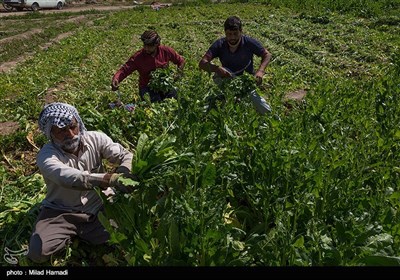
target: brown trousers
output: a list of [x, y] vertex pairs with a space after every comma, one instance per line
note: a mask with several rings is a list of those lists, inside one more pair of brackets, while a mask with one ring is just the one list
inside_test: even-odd
[[109, 234], [102, 225], [96, 216], [94, 215], [83, 213], [73, 213], [42, 207], [36, 222], [35, 228], [30, 239], [28, 256], [33, 262], [40, 263], [48, 260], [51, 255], [65, 248], [67, 244], [71, 244], [71, 239], [76, 236], [92, 244], [96, 245], [105, 243], [109, 238]]

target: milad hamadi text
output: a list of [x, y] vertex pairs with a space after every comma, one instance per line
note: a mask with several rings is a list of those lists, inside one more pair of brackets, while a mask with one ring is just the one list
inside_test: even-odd
[[45, 268], [47, 269], [28, 269], [24, 270], [18, 269], [19, 270], [12, 269], [8, 269], [6, 272], [6, 276], [55, 276], [68, 276], [68, 269], [64, 269], [60, 270], [51, 269]]

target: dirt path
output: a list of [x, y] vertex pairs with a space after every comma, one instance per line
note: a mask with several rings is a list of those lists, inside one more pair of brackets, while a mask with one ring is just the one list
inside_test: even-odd
[[[136, 6], [112, 6], [90, 5], [80, 5], [78, 6], [70, 6], [66, 7], [62, 10], [53, 9], [49, 10], [39, 10], [40, 13], [74, 12], [77, 12], [94, 9], [95, 10], [114, 11], [125, 9], [131, 9]], [[9, 135], [15, 132], [20, 128], [18, 122], [9, 121], [4, 122], [0, 122], [0, 136], [4, 136]], [[6, 62], [0, 65], [0, 72], [6, 72], [12, 69], [19, 63], [24, 61], [29, 58], [29, 54], [27, 55], [23, 55], [16, 59], [12, 61]], [[40, 29], [33, 29], [33, 30], [7, 38], [0, 40], [0, 43], [5, 43], [15, 39], [28, 38], [43, 31]], [[5, 11], [2, 5], [0, 3], [0, 17], [24, 15], [33, 12], [31, 11], [15, 11], [9, 12]], [[59, 42], [62, 39], [71, 35], [71, 31], [66, 33], [60, 34], [55, 38], [51, 40], [43, 46], [40, 46], [40, 48], [45, 48], [50, 46], [51, 44]], [[55, 92], [64, 86], [59, 84], [59, 88], [53, 88], [48, 90], [45, 97], [46, 103], [51, 102], [54, 97]], [[77, 16], [79, 17], [74, 17], [68, 20], [79, 21], [84, 21], [85, 16]]]
[[[9, 71], [15, 68], [19, 63], [23, 62], [28, 59], [34, 55], [34, 53], [26, 53], [12, 60], [4, 62], [5, 63], [0, 63], [0, 73], [4, 73]], [[32, 29], [26, 32], [5, 38], [0, 40], [0, 44], [9, 42], [15, 40], [25, 39], [29, 40], [29, 38], [37, 34], [42, 32], [44, 30], [37, 28]], [[67, 37], [72, 35], [72, 32], [68, 32], [57, 35], [55, 38], [48, 40], [50, 41], [38, 47], [41, 49], [45, 49], [49, 48], [52, 44], [60, 42], [63, 39]], [[86, 18], [83, 14], [78, 16], [73, 16], [68, 19], [64, 20], [64, 22], [72, 21], [90, 25], [94, 23], [90, 21], [85, 23]]]
[[[107, 6], [92, 4], [88, 4], [86, 5], [80, 5], [74, 6], [70, 5], [66, 6], [62, 10], [52, 9], [41, 10], [38, 12], [43, 13], [49, 13], [70, 12], [77, 12], [89, 10], [95, 9], [93, 10], [114, 11], [126, 9], [131, 9], [136, 7], [136, 5], [122, 6]], [[24, 15], [30, 13], [32, 13], [32, 11], [26, 11], [28, 10], [20, 11], [14, 11], [10, 12], [6, 11], [2, 5], [0, 5], [0, 18], [3, 17], [11, 16]]]

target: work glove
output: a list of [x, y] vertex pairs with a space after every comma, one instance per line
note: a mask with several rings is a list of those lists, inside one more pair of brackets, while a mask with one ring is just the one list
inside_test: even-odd
[[140, 184], [137, 177], [133, 174], [113, 173], [110, 178], [109, 181], [109, 186], [123, 193], [129, 193], [133, 192], [136, 188], [136, 186]]

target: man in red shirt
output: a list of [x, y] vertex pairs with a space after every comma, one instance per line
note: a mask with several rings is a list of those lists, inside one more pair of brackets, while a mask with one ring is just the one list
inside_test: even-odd
[[120, 83], [128, 76], [135, 71], [138, 71], [139, 75], [139, 94], [142, 100], [147, 92], [150, 96], [150, 100], [152, 103], [164, 100], [166, 98], [176, 98], [177, 96], [176, 90], [167, 93], [159, 92], [155, 92], [148, 87], [151, 72], [159, 68], [164, 68], [168, 67], [170, 61], [176, 65], [177, 65], [178, 75], [182, 74], [185, 63], [185, 59], [172, 48], [164, 45], [160, 45], [161, 37], [153, 30], [149, 30], [140, 35], [144, 45], [142, 49], [141, 49], [131, 56], [125, 64], [115, 73], [112, 79], [112, 90], [114, 91], [118, 90]]

